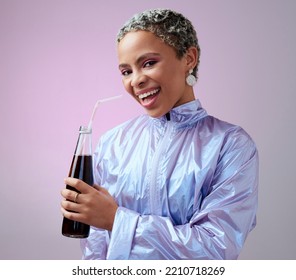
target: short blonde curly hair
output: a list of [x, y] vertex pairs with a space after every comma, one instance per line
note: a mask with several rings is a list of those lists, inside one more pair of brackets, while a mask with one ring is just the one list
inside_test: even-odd
[[127, 21], [119, 31], [117, 35], [117, 42], [119, 43], [122, 39], [128, 32], [135, 31], [147, 31], [151, 32], [158, 37], [165, 43], [175, 49], [177, 57], [180, 58], [185, 54], [190, 47], [196, 47], [198, 51], [198, 61], [196, 66], [193, 70], [193, 74], [197, 77], [197, 73], [200, 60], [200, 49], [197, 37], [196, 32], [191, 22], [181, 14], [171, 10], [167, 9], [154, 9], [150, 10], [147, 10], [141, 13], [134, 15], [131, 19]]

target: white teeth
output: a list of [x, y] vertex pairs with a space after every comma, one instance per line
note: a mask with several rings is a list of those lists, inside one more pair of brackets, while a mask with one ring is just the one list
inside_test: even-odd
[[141, 94], [139, 96], [140, 99], [143, 99], [160, 91], [158, 90], [160, 89], [157, 89], [153, 90], [149, 92]]

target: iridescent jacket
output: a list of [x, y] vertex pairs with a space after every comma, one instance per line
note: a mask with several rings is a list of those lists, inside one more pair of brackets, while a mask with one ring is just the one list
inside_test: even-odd
[[147, 115], [140, 116], [113, 129], [103, 135], [94, 155], [94, 167], [95, 183], [104, 187], [112, 194], [119, 206], [116, 214], [112, 232], [91, 227], [90, 236], [81, 241], [83, 259], [237, 259], [249, 232], [253, 229], [256, 223], [256, 215], [258, 199], [258, 155], [256, 147], [249, 135], [241, 128], [208, 115], [197, 100], [178, 106], [170, 111], [170, 117], [153, 118]]

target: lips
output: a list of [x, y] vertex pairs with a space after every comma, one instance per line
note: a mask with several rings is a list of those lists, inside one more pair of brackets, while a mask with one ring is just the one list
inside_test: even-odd
[[148, 109], [152, 107], [156, 101], [159, 91], [160, 93], [160, 88], [155, 88], [157, 89], [154, 89], [143, 91], [139, 94], [138, 95], [140, 102], [146, 109]]
[[160, 91], [160, 88], [159, 88], [152, 90], [138, 95], [138, 96], [140, 99], [144, 99], [150, 96], [154, 95]]

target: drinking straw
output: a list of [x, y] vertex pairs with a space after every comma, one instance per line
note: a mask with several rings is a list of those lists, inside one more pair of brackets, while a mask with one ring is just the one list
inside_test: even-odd
[[102, 99], [97, 100], [97, 102], [95, 104], [90, 120], [88, 125], [88, 129], [92, 129], [92, 125], [97, 109], [99, 105], [100, 104], [102, 103], [111, 101], [119, 98], [123, 96], [121, 95], [116, 95], [118, 96], [114, 96]]

